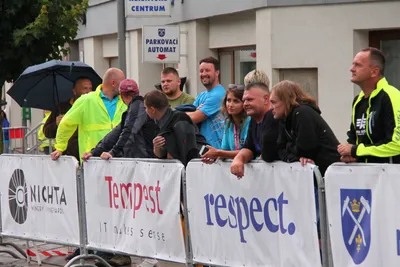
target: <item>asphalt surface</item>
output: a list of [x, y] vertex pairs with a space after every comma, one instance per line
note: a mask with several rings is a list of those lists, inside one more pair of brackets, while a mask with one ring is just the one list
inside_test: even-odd
[[[8, 246], [4, 246], [0, 244], [0, 267], [6, 266], [9, 267], [17, 267], [38, 266], [38, 262], [37, 257], [31, 257], [30, 262], [20, 254], [17, 250], [12, 247]], [[52, 244], [48, 244], [39, 242], [35, 242], [37, 249], [31, 247], [34, 245], [30, 241], [29, 246], [34, 253], [38, 255], [37, 250], [44, 252], [51, 252], [51, 254], [56, 254], [51, 251], [58, 251], [64, 253], [72, 252], [74, 248], [68, 247]], [[42, 263], [40, 266], [45, 267], [63, 266], [67, 263], [64, 258], [66, 256], [60, 256], [56, 255], [48, 257], [41, 254], [40, 258], [41, 258]], [[2, 243], [13, 243], [21, 249], [26, 251], [27, 247], [27, 242], [23, 240], [8, 238], [4, 238]], [[155, 266], [162, 267], [183, 267], [183, 264], [179, 264], [161, 261], [159, 261]], [[131, 257], [132, 261], [132, 265], [127, 265], [127, 267], [132, 266], [132, 267], [139, 266], [146, 259], [141, 257]], [[20, 258], [15, 258], [8, 254], [3, 251], [8, 251], [13, 253]], [[87, 261], [87, 263], [93, 264], [93, 261]], [[79, 262], [73, 263], [75, 264]]]

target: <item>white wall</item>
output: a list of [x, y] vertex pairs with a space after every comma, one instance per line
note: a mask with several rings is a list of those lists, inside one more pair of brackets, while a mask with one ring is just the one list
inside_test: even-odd
[[[354, 86], [350, 81], [350, 74], [349, 70], [354, 55], [360, 48], [368, 46], [368, 37], [360, 30], [375, 29], [380, 29], [400, 27], [400, 20], [398, 14], [400, 7], [400, 1], [391, 2], [369, 3], [334, 5], [272, 8], [257, 11], [257, 43], [258, 65], [268, 69], [271, 75], [273, 69], [286, 68], [297, 68], [314, 67], [318, 68], [318, 76], [319, 102], [323, 116], [334, 130], [339, 140], [344, 141], [346, 136], [345, 134], [350, 122], [351, 106], [355, 90]], [[273, 76], [273, 83], [277, 82], [276, 76]]]
[[113, 34], [114, 35], [107, 35], [102, 37], [102, 47], [103, 57], [109, 58], [110, 57], [118, 57], [118, 44], [117, 35]]
[[109, 67], [109, 64], [108, 59], [103, 58], [103, 41], [101, 37], [90, 37], [92, 38], [87, 38], [83, 40], [84, 56], [84, 62], [89, 65], [98, 73], [100, 77], [104, 77], [103, 76], [105, 72]]
[[254, 45], [256, 42], [256, 20], [255, 11], [250, 12], [245, 12], [215, 17], [209, 19], [209, 48], [219, 48], [228, 47], [243, 46]]

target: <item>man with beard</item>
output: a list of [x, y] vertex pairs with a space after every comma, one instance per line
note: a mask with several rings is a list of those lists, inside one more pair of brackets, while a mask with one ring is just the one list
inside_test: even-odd
[[194, 100], [194, 97], [180, 90], [180, 86], [181, 82], [178, 72], [175, 68], [167, 67], [161, 73], [161, 86], [162, 90], [167, 97], [168, 98], [168, 102], [171, 108], [175, 108], [177, 106], [185, 104], [193, 104]]
[[220, 65], [218, 60], [212, 57], [208, 57], [200, 61], [200, 80], [207, 90], [198, 95], [193, 105], [198, 109], [196, 111], [187, 113], [195, 124], [200, 124], [200, 133], [205, 137], [207, 142], [213, 147], [220, 149], [224, 130], [224, 117], [220, 111], [221, 105], [226, 92], [219, 81]]

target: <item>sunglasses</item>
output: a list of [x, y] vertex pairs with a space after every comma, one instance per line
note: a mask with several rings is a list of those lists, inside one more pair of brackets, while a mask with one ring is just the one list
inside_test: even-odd
[[229, 84], [228, 86], [228, 90], [236, 90], [234, 89], [240, 90], [244, 90], [245, 88], [245, 86], [240, 84]]

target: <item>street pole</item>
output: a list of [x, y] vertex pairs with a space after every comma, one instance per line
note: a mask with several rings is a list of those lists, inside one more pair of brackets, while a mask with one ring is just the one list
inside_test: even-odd
[[125, 35], [126, 29], [125, 8], [125, 0], [117, 0], [117, 8], [118, 30], [118, 55], [119, 67], [127, 76], [126, 69], [126, 50]]

